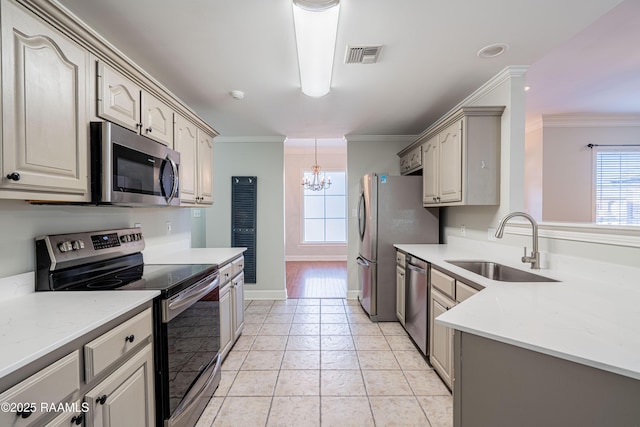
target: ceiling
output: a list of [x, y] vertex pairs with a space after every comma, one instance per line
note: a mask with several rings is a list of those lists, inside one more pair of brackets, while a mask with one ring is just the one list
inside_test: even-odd
[[[635, 55], [635, 61], [625, 61], [626, 74], [615, 76], [614, 82], [634, 74], [636, 93], [638, 88], [638, 48], [628, 52], [618, 44], [592, 50], [593, 45], [610, 35], [612, 24], [616, 31], [622, 26], [624, 32], [618, 36], [626, 41], [639, 27], [638, 0], [626, 0], [620, 7], [626, 8], [585, 41], [577, 42], [573, 37], [616, 6], [621, 0], [485, 0], [481, 2], [460, 0], [342, 0], [341, 5], [331, 92], [322, 98], [308, 98], [300, 89], [292, 15], [291, 0], [58, 0], [184, 101], [224, 137], [286, 136], [292, 138], [339, 138], [345, 135], [417, 135], [506, 66], [537, 64], [530, 70], [532, 106], [540, 110], [550, 103], [566, 108], [578, 108], [565, 102], [573, 92], [595, 84], [608, 85], [612, 83], [591, 74], [606, 72], [613, 64], [603, 60], [595, 69], [585, 61], [576, 62], [561, 49], [576, 42], [581, 53], [598, 54], [624, 59]], [[383, 44], [377, 64], [344, 64], [345, 48], [349, 45]], [[479, 58], [476, 54], [483, 46], [502, 42], [511, 46], [502, 56], [491, 59]], [[561, 78], [556, 78], [554, 60], [578, 69]], [[246, 92], [243, 100], [235, 100], [229, 94], [232, 89]], [[638, 98], [627, 96], [630, 107], [639, 111]], [[629, 9], [635, 14], [632, 25], [621, 25], [620, 20], [629, 19]], [[591, 98], [591, 107], [604, 105], [604, 100]]]

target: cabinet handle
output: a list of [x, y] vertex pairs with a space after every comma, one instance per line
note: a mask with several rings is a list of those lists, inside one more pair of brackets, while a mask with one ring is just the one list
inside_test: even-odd
[[100, 405], [104, 405], [106, 403], [107, 399], [108, 396], [105, 394], [100, 397], [96, 399], [96, 402], [100, 404]]
[[28, 409], [24, 409], [26, 410], [16, 412], [16, 414], [17, 416], [22, 418], [25, 419], [31, 416], [32, 412], [32, 411]]
[[19, 181], [20, 179], [21, 178], [19, 173], [15, 172], [8, 174], [6, 176], [7, 179], [14, 181]]
[[146, 132], [151, 133], [152, 132], [152, 128], [150, 127], [146, 129]]
[[125, 338], [125, 342], [128, 342], [133, 343], [135, 339], [135, 337], [132, 333], [132, 335], [128, 336]]
[[82, 424], [83, 420], [83, 414], [82, 414], [72, 417], [71, 422], [71, 424], [80, 425]]

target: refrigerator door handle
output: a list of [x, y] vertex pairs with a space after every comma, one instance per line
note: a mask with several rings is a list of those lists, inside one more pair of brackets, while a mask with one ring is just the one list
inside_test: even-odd
[[368, 268], [370, 265], [368, 261], [367, 261], [363, 258], [359, 256], [358, 256], [356, 260], [358, 265], [360, 265]]
[[359, 200], [357, 212], [358, 218], [359, 235], [361, 242], [364, 237], [366, 226], [366, 215], [365, 196], [364, 192], [362, 192]]

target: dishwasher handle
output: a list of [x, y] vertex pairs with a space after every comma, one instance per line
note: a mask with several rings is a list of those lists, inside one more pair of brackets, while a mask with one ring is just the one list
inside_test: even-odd
[[427, 270], [414, 265], [409, 263], [407, 263], [406, 266], [407, 269], [418, 272], [420, 274], [425, 275], [427, 274]]

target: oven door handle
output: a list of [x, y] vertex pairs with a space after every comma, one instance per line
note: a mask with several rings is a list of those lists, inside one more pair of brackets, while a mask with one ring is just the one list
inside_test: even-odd
[[211, 281], [210, 277], [205, 279], [179, 294], [173, 299], [168, 300], [168, 304], [165, 305], [166, 309], [163, 315], [163, 321], [168, 322], [189, 306], [197, 301], [217, 287], [219, 286], [219, 275], [215, 275], [215, 280]]

